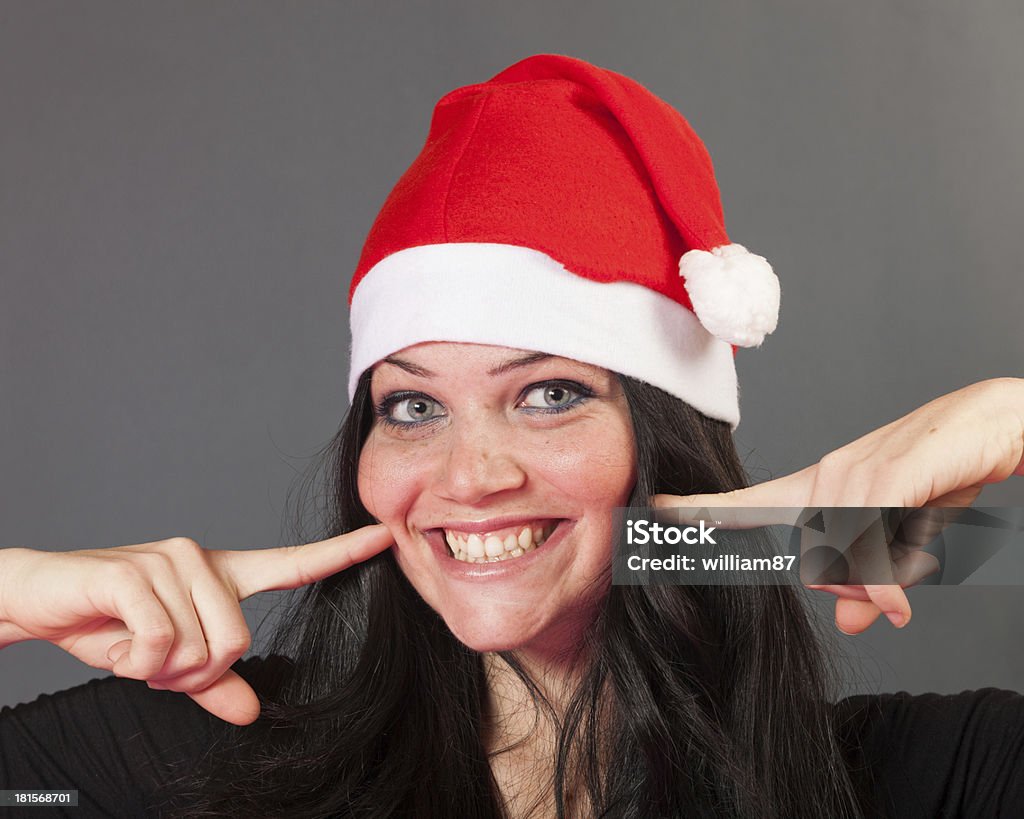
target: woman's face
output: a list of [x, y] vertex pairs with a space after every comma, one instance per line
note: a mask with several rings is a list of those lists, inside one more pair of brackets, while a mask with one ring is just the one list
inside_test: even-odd
[[510, 348], [461, 343], [435, 342], [411, 346], [377, 364], [372, 374], [372, 399], [378, 415], [359, 459], [359, 491], [363, 504], [395, 537], [395, 556], [406, 577], [461, 641], [478, 652], [572, 644], [591, 620], [608, 584], [614, 507], [626, 505], [635, 479], [634, 441], [628, 406], [617, 378], [607, 370], [568, 359]]

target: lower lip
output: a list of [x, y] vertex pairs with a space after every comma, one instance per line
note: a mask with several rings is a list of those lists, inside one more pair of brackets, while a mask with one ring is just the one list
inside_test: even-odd
[[453, 579], [478, 581], [490, 579], [512, 579], [530, 570], [533, 566], [546, 561], [545, 555], [550, 554], [565, 538], [575, 525], [574, 520], [561, 520], [544, 543], [521, 556], [498, 561], [481, 563], [471, 563], [459, 560], [453, 557], [447, 544], [442, 530], [433, 530], [426, 534], [426, 538], [444, 573]]

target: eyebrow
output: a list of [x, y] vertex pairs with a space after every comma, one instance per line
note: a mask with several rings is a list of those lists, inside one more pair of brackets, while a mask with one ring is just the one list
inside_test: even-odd
[[[533, 364], [554, 357], [550, 354], [535, 352], [521, 357], [509, 360], [500, 364], [488, 371], [488, 375], [492, 377], [504, 374], [513, 370]], [[425, 368], [395, 356], [388, 356], [382, 360], [415, 376], [426, 378], [436, 377], [435, 373]]]
[[436, 374], [427, 369], [395, 356], [389, 356], [383, 359], [383, 363], [387, 363], [395, 366], [415, 376], [427, 378], [433, 378]]
[[552, 358], [552, 355], [539, 352], [535, 352], [518, 358], [508, 360], [488, 371], [489, 376], [498, 376], [519, 368], [525, 367], [537, 362]]

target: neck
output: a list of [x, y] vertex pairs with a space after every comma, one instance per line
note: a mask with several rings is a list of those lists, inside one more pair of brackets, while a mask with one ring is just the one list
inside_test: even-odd
[[495, 654], [486, 654], [484, 658], [487, 686], [486, 724], [487, 728], [486, 745], [491, 752], [525, 740], [550, 735], [552, 743], [571, 696], [578, 678], [572, 665], [564, 662], [549, 663], [522, 656], [517, 651], [515, 658], [540, 692], [539, 703], [527, 685], [504, 659]]
[[[590, 661], [586, 636], [594, 626], [595, 611], [591, 609], [546, 630], [536, 639], [509, 652], [539, 693], [535, 698], [530, 688], [500, 655], [491, 652], [483, 655], [487, 687], [482, 739], [508, 815], [514, 817], [552, 816], [555, 811], [554, 778], [559, 735], [569, 706]], [[569, 816], [585, 815], [579, 783], [567, 783], [565, 794]]]
[[486, 716], [483, 741], [489, 757], [492, 771], [508, 816], [527, 819], [550, 816], [555, 812], [554, 791], [554, 776], [559, 733], [569, 701], [579, 681], [580, 663], [567, 656], [538, 655], [527, 651], [515, 651], [515, 658], [540, 692], [539, 702], [535, 702], [530, 689], [505, 661], [496, 654], [483, 655], [487, 682]]
[[527, 685], [505, 660], [495, 653], [486, 653], [484, 658], [487, 686], [487, 748], [492, 751], [540, 734], [555, 736], [574, 692], [581, 682], [587, 659], [582, 630], [574, 623], [544, 633], [543, 637], [510, 653], [539, 691], [539, 704]]
[[515, 649], [512, 657], [536, 689], [536, 697], [530, 687], [502, 657], [492, 653], [483, 655], [487, 686], [483, 740], [497, 782], [510, 816], [520, 817], [547, 816], [554, 811], [554, 778], [559, 735], [571, 700], [581, 681], [587, 659], [582, 631], [576, 628], [565, 628], [558, 634], [546, 629], [543, 639]]

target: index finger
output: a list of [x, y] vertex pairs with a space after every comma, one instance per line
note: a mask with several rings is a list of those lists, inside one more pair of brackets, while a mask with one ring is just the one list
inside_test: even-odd
[[727, 529], [743, 529], [777, 525], [800, 526], [813, 485], [813, 466], [754, 486], [726, 492], [683, 496], [664, 494], [654, 495], [651, 505], [658, 509], [673, 510], [680, 523], [693, 523], [713, 517], [715, 524]]
[[240, 601], [254, 594], [265, 591], [298, 588], [344, 570], [385, 550], [393, 544], [393, 539], [388, 529], [379, 523], [324, 540], [300, 545], [256, 550], [216, 551], [209, 553], [219, 572], [234, 588]]

